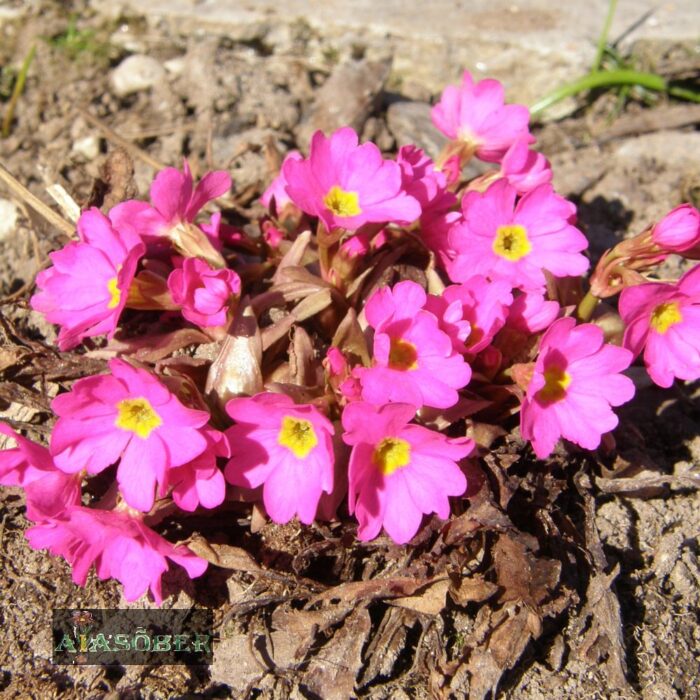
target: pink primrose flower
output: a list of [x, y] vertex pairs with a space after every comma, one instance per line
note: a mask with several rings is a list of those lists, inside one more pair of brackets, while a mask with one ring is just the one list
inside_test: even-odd
[[210, 428], [204, 428], [203, 433], [208, 443], [208, 449], [193, 460], [182, 466], [169, 470], [168, 475], [169, 481], [172, 486], [172, 497], [177, 506], [186, 511], [192, 512], [200, 505], [205, 508], [213, 508], [219, 505], [224, 501], [226, 493], [226, 486], [223, 474], [217, 465], [217, 457], [230, 457], [230, 447], [227, 439], [224, 434]]
[[187, 321], [204, 328], [224, 325], [234, 301], [241, 295], [241, 281], [237, 273], [229, 269], [214, 269], [206, 262], [197, 258], [184, 258], [181, 267], [172, 271], [168, 278], [168, 287], [174, 302], [182, 307], [182, 314]]
[[84, 586], [90, 569], [94, 565], [98, 577], [103, 580], [113, 577], [122, 583], [126, 601], [135, 601], [150, 589], [156, 603], [160, 605], [162, 601], [161, 575], [170, 568], [166, 558], [183, 567], [191, 579], [203, 574], [208, 565], [206, 561], [195, 555], [186, 547], [173, 545], [149, 528], [138, 518], [123, 512], [99, 510], [76, 505], [69, 508], [59, 516], [41, 522], [26, 531], [26, 536], [33, 549], [48, 549], [54, 556], [62, 556], [72, 566], [72, 579], [77, 585]]
[[149, 372], [133, 367], [123, 360], [114, 359], [108, 363], [112, 374], [88, 377], [77, 381], [69, 392], [58, 396], [52, 401], [52, 408], [59, 417], [52, 434], [50, 448], [57, 466], [68, 474], [84, 470], [95, 475], [118, 461], [117, 478], [121, 492], [129, 506], [142, 511], [149, 511], [153, 505], [156, 485], [162, 490], [168, 479], [167, 470], [188, 463], [208, 449], [208, 442], [202, 429], [210, 418], [208, 412], [186, 408], [170, 390]]
[[142, 201], [130, 200], [121, 203], [112, 208], [109, 213], [109, 218], [118, 229], [122, 223], [132, 226], [147, 243], [155, 243], [168, 236], [171, 230], [185, 223], [193, 223], [200, 210], [209, 202], [227, 193], [232, 185], [230, 175], [224, 171], [214, 171], [206, 174], [195, 188], [188, 162], [184, 160], [183, 171], [170, 167], [160, 171], [151, 184], [150, 193], [151, 204]]
[[456, 255], [456, 251], [451, 247], [449, 236], [451, 230], [457, 223], [463, 223], [463, 217], [461, 211], [449, 211], [449, 212], [436, 215], [429, 215], [420, 219], [420, 231], [422, 240], [429, 249], [435, 253], [439, 262], [443, 268], [447, 268]]
[[280, 172], [268, 187], [260, 198], [260, 202], [269, 210], [274, 197], [276, 212], [279, 214], [286, 205], [292, 202], [286, 190], [287, 182], [284, 172], [285, 163], [288, 161], [294, 161], [299, 162], [303, 161], [303, 157], [299, 151], [293, 150], [286, 155], [281, 167]]
[[599, 446], [602, 435], [617, 427], [618, 419], [611, 407], [620, 405], [632, 399], [635, 390], [632, 380], [620, 373], [630, 365], [633, 357], [629, 350], [604, 343], [603, 329], [591, 324], [576, 325], [575, 319], [569, 317], [556, 320], [542, 337], [538, 357], [521, 407], [520, 426], [522, 437], [530, 441], [538, 458], [542, 459], [551, 453], [560, 436], [586, 449], [592, 450]]
[[226, 411], [237, 423], [226, 432], [231, 446], [231, 458], [225, 469], [225, 479], [235, 486], [255, 488], [263, 484], [263, 503], [272, 520], [278, 523], [286, 523], [296, 515], [302, 523], [310, 524], [314, 519], [322, 492], [331, 494], [334, 482], [334, 456], [332, 444], [334, 427], [313, 405], [296, 404], [285, 394], [260, 393], [250, 398], [233, 399], [227, 403]]
[[339, 228], [355, 230], [367, 222], [413, 222], [420, 216], [421, 209], [417, 200], [403, 191], [401, 167], [395, 161], [384, 160], [377, 146], [370, 142], [359, 145], [357, 133], [349, 127], [343, 127], [328, 137], [318, 130], [312, 138], [308, 160], [285, 160], [282, 172], [287, 182], [287, 193], [294, 203], [307, 214], [318, 217], [328, 230]]
[[36, 280], [39, 291], [32, 296], [30, 303], [32, 308], [44, 314], [47, 320], [61, 326], [57, 344], [62, 351], [76, 347], [84, 338], [106, 334], [111, 338], [115, 331], [140, 259], [146, 248], [131, 234], [124, 235], [96, 208], [92, 208], [82, 214], [77, 224], [80, 241], [71, 243], [50, 255], [53, 266], [39, 273]]
[[402, 171], [403, 185], [405, 192], [416, 199], [420, 204], [423, 217], [429, 212], [435, 214], [447, 211], [457, 203], [457, 199], [455, 195], [447, 190], [447, 178], [444, 172], [437, 169], [433, 160], [426, 155], [422, 149], [412, 145], [407, 145], [400, 148], [397, 159]]
[[506, 325], [527, 335], [537, 333], [548, 327], [558, 316], [560, 309], [558, 302], [546, 300], [543, 293], [538, 291], [522, 292], [515, 296], [509, 310]]
[[436, 431], [409, 423], [415, 415], [415, 406], [399, 403], [376, 406], [356, 401], [344, 409], [342, 419], [344, 430], [343, 439], [352, 449], [349, 465], [349, 509], [359, 521], [358, 538], [364, 541], [370, 540], [378, 535], [382, 527], [397, 544], [405, 544], [417, 533], [423, 514], [437, 513], [441, 519], [448, 519], [450, 511], [449, 497], [463, 495], [467, 487], [466, 477], [456, 462], [466, 457], [473, 449], [474, 443], [466, 438], [451, 439]]
[[625, 288], [620, 296], [619, 311], [626, 328], [623, 343], [637, 357], [643, 350], [646, 369], [653, 381], [661, 387], [670, 387], [675, 377], [685, 380], [694, 380], [700, 377], [700, 264], [685, 274], [676, 284], [650, 283]]
[[502, 281], [490, 282], [483, 276], [474, 276], [461, 285], [452, 285], [447, 287], [440, 296], [429, 295], [425, 308], [438, 318], [440, 327], [452, 340], [455, 352], [476, 354], [488, 346], [497, 332], [503, 327], [508, 313], [508, 306], [513, 300], [510, 284]]
[[0, 422], [0, 433], [14, 439], [17, 447], [0, 450], [0, 485], [9, 486], [21, 486], [26, 492], [27, 518], [34, 520], [38, 520], [53, 516], [71, 505], [79, 504], [81, 496], [80, 479], [73, 475], [67, 475], [56, 467], [48, 449], [29, 440], [16, 433], [5, 424]]
[[700, 244], [700, 212], [690, 204], [683, 204], [671, 211], [652, 228], [652, 240], [663, 250], [671, 252], [682, 252]]
[[510, 146], [518, 139], [523, 139], [527, 143], [531, 143], [535, 140], [529, 133], [529, 111], [524, 105], [504, 105], [504, 90], [502, 84], [496, 80], [488, 79], [475, 83], [470, 73], [464, 71], [461, 87], [451, 85], [444, 88], [440, 101], [433, 107], [431, 115], [434, 125], [451, 140], [464, 142], [475, 151], [476, 156], [482, 160], [490, 162], [499, 162]]
[[581, 253], [588, 245], [585, 236], [569, 222], [575, 210], [574, 205], [554, 193], [550, 185], [541, 185], [516, 202], [517, 190], [501, 179], [492, 184], [484, 193], [468, 192], [462, 200], [464, 222], [455, 224], [449, 231], [449, 245], [457, 254], [446, 270], [453, 281], [462, 282], [478, 273], [494, 280], [505, 280], [515, 288], [534, 290], [543, 288], [546, 283], [544, 269], [557, 277], [582, 275], [588, 267], [588, 261]]
[[527, 139], [521, 138], [512, 143], [502, 160], [500, 173], [517, 191], [521, 195], [528, 193], [540, 185], [550, 183], [553, 176], [549, 161], [540, 153], [529, 149]]
[[402, 281], [391, 288], [385, 287], [378, 289], [368, 300], [365, 307], [366, 320], [374, 330], [374, 360], [371, 368], [357, 367], [352, 374], [361, 380], [363, 400], [378, 405], [390, 402], [408, 403], [418, 408], [424, 405], [439, 408], [446, 408], [455, 404], [459, 398], [457, 390], [465, 386], [471, 378], [471, 371], [461, 355], [454, 350], [452, 339], [440, 329], [436, 316], [424, 309], [427, 299], [424, 290], [413, 281]]

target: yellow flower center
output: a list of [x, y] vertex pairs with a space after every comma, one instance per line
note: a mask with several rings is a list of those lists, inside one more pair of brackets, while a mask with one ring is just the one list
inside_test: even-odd
[[121, 298], [121, 291], [118, 286], [118, 278], [115, 276], [109, 280], [107, 284], [107, 288], [110, 294], [110, 300], [108, 304], [108, 308], [112, 309], [118, 306], [120, 302]]
[[528, 238], [526, 228], [520, 225], [505, 225], [498, 227], [492, 248], [496, 254], [510, 261], [516, 261], [528, 255], [532, 251], [532, 246]]
[[683, 317], [680, 310], [678, 302], [666, 302], [656, 306], [651, 315], [650, 326], [657, 332], [664, 335], [670, 327], [682, 321]]
[[392, 338], [390, 342], [389, 360], [388, 364], [389, 368], [402, 371], [413, 370], [418, 368], [417, 360], [418, 356], [415, 346], [411, 343], [402, 339], [396, 339]]
[[553, 403], [562, 400], [566, 395], [566, 390], [571, 382], [571, 376], [564, 370], [556, 366], [552, 366], [544, 370], [545, 386], [537, 392], [536, 398], [541, 401], [547, 403]]
[[411, 449], [410, 444], [406, 441], [399, 438], [386, 438], [379, 443], [374, 451], [372, 459], [374, 464], [385, 476], [389, 476], [398, 469], [402, 468], [408, 465], [410, 461]]
[[141, 397], [133, 399], [124, 399], [117, 404], [118, 414], [114, 425], [119, 428], [133, 433], [143, 439], [147, 439], [152, 431], [162, 424], [162, 419], [146, 398]]
[[285, 416], [282, 421], [282, 425], [278, 437], [278, 443], [287, 448], [298, 458], [302, 459], [306, 457], [309, 453], [319, 442], [311, 422], [307, 420], [294, 418], [290, 416]]
[[359, 200], [357, 192], [351, 191], [345, 191], [335, 184], [328, 192], [324, 198], [323, 201], [327, 209], [337, 216], [342, 217], [351, 217], [359, 215], [362, 211], [359, 205]]

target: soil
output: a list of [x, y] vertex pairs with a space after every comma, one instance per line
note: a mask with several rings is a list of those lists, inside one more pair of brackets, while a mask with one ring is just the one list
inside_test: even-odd
[[[252, 568], [225, 562], [236, 553], [218, 549], [223, 564], [193, 583], [169, 573], [167, 607], [206, 605], [214, 608], [220, 640], [212, 668], [52, 666], [50, 612], [53, 607], [124, 607], [117, 584], [91, 576], [85, 589], [74, 586], [66, 562], [31, 549], [22, 534], [28, 525], [20, 490], [0, 489], [0, 625], [0, 696], [10, 698], [333, 697], [410, 698], [439, 697], [697, 699], [697, 672], [700, 662], [700, 570], [697, 540], [700, 524], [696, 471], [700, 457], [700, 387], [694, 383], [663, 391], [645, 384], [640, 373], [638, 398], [622, 411], [616, 446], [593, 456], [562, 452], [547, 464], [535, 464], [515, 438], [494, 443], [495, 461], [478, 473], [493, 484], [498, 505], [540, 548], [494, 524], [481, 543], [494, 559], [499, 603], [489, 606], [493, 590], [459, 594], [436, 580], [444, 558], [473, 556], [478, 548], [450, 549], [434, 523], [412, 553], [385, 543], [353, 546], [351, 525], [264, 527], [252, 536], [240, 524], [244, 510], [230, 510], [230, 522], [207, 534], [209, 542], [241, 545], [276, 576], [261, 576]], [[232, 172], [238, 209], [228, 212], [230, 222], [242, 225], [272, 173], [268, 147], [285, 154], [317, 119], [330, 119], [327, 105], [338, 99], [326, 86], [339, 60], [328, 46], [325, 65], [307, 64], [303, 26], [282, 55], [256, 43], [211, 36], [165, 35], [136, 16], [107, 22], [77, 3], [46, 2], [14, 21], [0, 21], [0, 108], [7, 110], [10, 78], [34, 44], [36, 54], [7, 139], [0, 140], [1, 163], [45, 203], [52, 204], [45, 187], [59, 183], [81, 207], [89, 202], [106, 156], [116, 144], [79, 112], [85, 109], [158, 163], [178, 166], [186, 155], [196, 173], [223, 167]], [[664, 129], [667, 103], [645, 106], [604, 94], [566, 120], [538, 127], [539, 143], [553, 164], [558, 191], [579, 204], [579, 225], [589, 236], [594, 256], [626, 233], [639, 231], [664, 212], [700, 193], [698, 117], [677, 121], [679, 128]], [[4, 373], [7, 353], [37, 353], [55, 340], [55, 330], [27, 307], [33, 278], [66, 238], [0, 186], [0, 197], [14, 202], [20, 212], [16, 228], [0, 240], [0, 309], [4, 338], [0, 356]], [[0, 416], [16, 421], [33, 439], [47, 439], [46, 399], [80, 370], [46, 385], [29, 371], [3, 377]], [[387, 124], [386, 109], [401, 99], [385, 66], [363, 65], [353, 79], [373, 87], [344, 117], [390, 152], [399, 137]], [[376, 574], [434, 582], [416, 588], [402, 582], [401, 604], [386, 603], [397, 596], [344, 589], [315, 606], [307, 602], [343, 581], [369, 581]], [[131, 54], [145, 54], [159, 63], [161, 79], [123, 95], [115, 86], [115, 70]], [[521, 558], [550, 582], [539, 592], [508, 599], [507, 563]], [[132, 150], [138, 192], [145, 198], [154, 169]], [[496, 645], [496, 633], [521, 620], [530, 632], [513, 634], [523, 645]], [[535, 505], [548, 516], [533, 524], [525, 522]], [[672, 259], [663, 272], [678, 277], [684, 266]], [[194, 517], [187, 527], [193, 532], [208, 527]], [[416, 142], [433, 136], [417, 131]]]

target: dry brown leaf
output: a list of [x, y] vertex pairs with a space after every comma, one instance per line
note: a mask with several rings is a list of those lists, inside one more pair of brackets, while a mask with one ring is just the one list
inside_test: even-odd
[[347, 698], [356, 697], [355, 683], [362, 667], [362, 652], [371, 629], [372, 623], [367, 607], [359, 607], [346, 619], [344, 624], [311, 660], [305, 674], [303, 683], [309, 690], [325, 700], [347, 700]]
[[265, 327], [262, 332], [262, 347], [264, 351], [289, 332], [294, 324], [310, 318], [329, 306], [332, 301], [332, 297], [331, 290], [326, 288], [315, 292], [305, 298], [295, 306], [289, 314], [270, 326]]
[[258, 573], [263, 571], [250, 554], [245, 550], [241, 548], [229, 545], [210, 543], [203, 536], [197, 535], [190, 538], [187, 542], [187, 547], [194, 553], [209, 562], [222, 568], [251, 573]]
[[367, 341], [357, 319], [357, 315], [355, 309], [349, 308], [347, 313], [338, 326], [331, 342], [332, 346], [339, 348], [344, 353], [349, 353], [358, 357], [365, 366], [370, 366], [370, 355], [367, 345]]
[[292, 383], [302, 386], [314, 386], [317, 380], [316, 371], [317, 365], [313, 344], [308, 334], [303, 327], [298, 325], [293, 327], [293, 338], [289, 348], [290, 378]]
[[475, 576], [453, 577], [449, 592], [450, 596], [455, 603], [459, 605], [465, 605], [472, 602], [484, 602], [494, 595], [498, 590], [498, 586], [491, 582], [487, 581], [480, 576], [474, 575]]
[[143, 336], [126, 340], [113, 340], [103, 349], [88, 354], [92, 356], [108, 356], [118, 354], [129, 355], [139, 362], [154, 363], [171, 355], [178, 350], [191, 345], [210, 343], [211, 338], [199, 330], [192, 328], [182, 328], [169, 333]]
[[310, 600], [309, 605], [315, 605], [320, 603], [337, 601], [341, 603], [350, 603], [365, 600], [383, 599], [412, 596], [419, 590], [447, 577], [440, 576], [434, 579], [422, 580], [415, 578], [398, 578], [376, 579], [344, 583], [329, 589]]
[[448, 579], [441, 579], [428, 586], [418, 595], [408, 596], [391, 600], [389, 604], [424, 614], [431, 615], [438, 615], [444, 610], [446, 603], [446, 596], [451, 584]]

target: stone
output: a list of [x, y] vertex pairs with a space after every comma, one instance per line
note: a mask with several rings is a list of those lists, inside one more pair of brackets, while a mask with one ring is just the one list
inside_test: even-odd
[[15, 203], [6, 199], [0, 199], [0, 242], [8, 239], [16, 233], [19, 212]]
[[162, 83], [166, 77], [165, 69], [158, 61], [148, 56], [138, 54], [127, 57], [111, 72], [110, 83], [112, 90], [116, 96], [121, 97], [155, 87]]
[[96, 159], [100, 153], [100, 142], [99, 137], [92, 135], [91, 135], [75, 140], [72, 146], [72, 153], [87, 162], [90, 162]]
[[378, 99], [389, 75], [390, 65], [388, 61], [378, 62], [361, 60], [338, 64], [324, 84], [317, 92], [308, 114], [295, 133], [301, 148], [306, 148], [311, 136], [319, 129], [328, 134], [343, 126], [350, 126], [360, 133], [369, 115], [377, 106]]
[[447, 142], [447, 138], [433, 125], [430, 114], [431, 106], [424, 102], [401, 101], [390, 105], [387, 112], [387, 121], [389, 130], [393, 135], [397, 142], [398, 147], [411, 144], [415, 145], [424, 150], [434, 160]]

